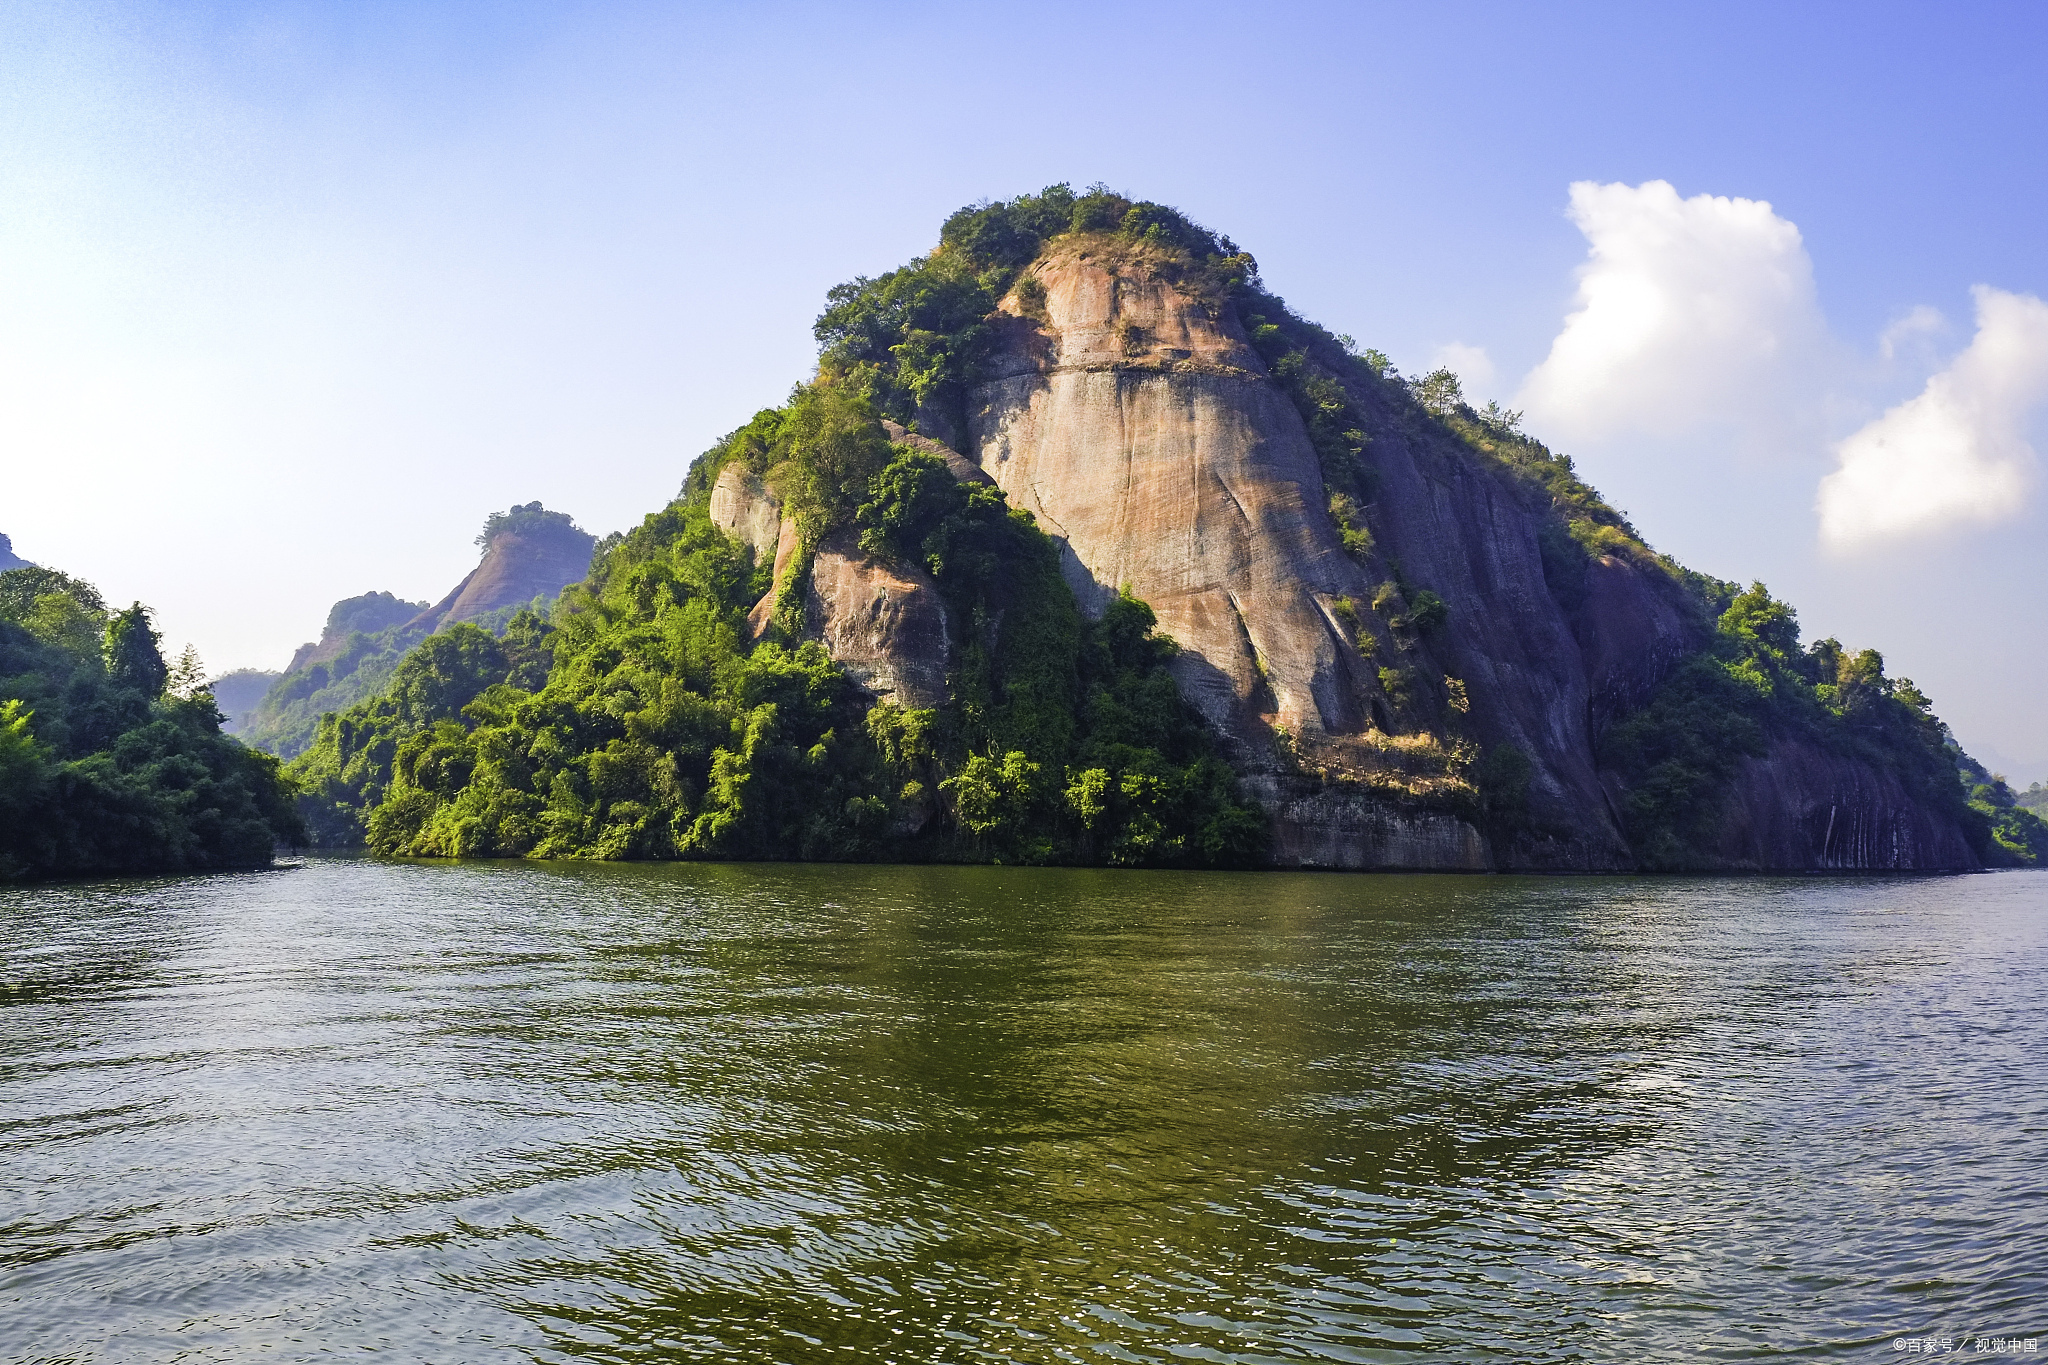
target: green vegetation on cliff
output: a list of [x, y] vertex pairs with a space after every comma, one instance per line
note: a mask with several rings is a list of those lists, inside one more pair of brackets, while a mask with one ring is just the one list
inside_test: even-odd
[[276, 842], [300, 840], [304, 834], [276, 761], [221, 734], [221, 718], [190, 657], [167, 666], [145, 607], [110, 612], [92, 586], [45, 568], [23, 568], [0, 574], [0, 880], [59, 875], [251, 867], [269, 864]]
[[[889, 443], [869, 398], [842, 385], [814, 384], [724, 440], [692, 470], [682, 498], [602, 550], [587, 582], [567, 592], [552, 624], [530, 614], [514, 621], [503, 642], [464, 626], [425, 641], [396, 668], [386, 694], [323, 719], [316, 744], [294, 764], [317, 838], [411, 855], [633, 858], [943, 858], [1216, 865], [1256, 860], [1264, 830], [1165, 672], [1173, 647], [1153, 634], [1150, 610], [1127, 598], [1091, 627], [1081, 621], [1049, 540], [991, 486], [958, 483], [936, 456]], [[815, 641], [803, 639], [802, 594], [790, 591], [765, 637], [750, 644], [746, 613], [769, 586], [767, 569], [708, 520], [708, 493], [719, 467], [736, 459], [769, 476], [805, 535], [805, 560], [833, 530], [857, 531], [869, 554], [931, 572], [960, 631], [951, 706], [929, 711], [872, 703]]]

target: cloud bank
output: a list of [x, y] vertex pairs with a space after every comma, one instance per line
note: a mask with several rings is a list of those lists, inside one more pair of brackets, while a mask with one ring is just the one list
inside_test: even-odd
[[2037, 462], [2023, 429], [2028, 414], [2048, 393], [2048, 303], [1981, 285], [1975, 288], [1978, 328], [1972, 343], [1945, 369], [1932, 376], [1920, 395], [1887, 411], [1836, 447], [1839, 468], [1819, 483], [1820, 538], [1826, 547], [1839, 553], [1966, 523], [1991, 523], [2020, 512]]
[[1600, 440], [1624, 435], [1671, 436], [1732, 419], [1748, 427], [1780, 425], [1798, 407], [1798, 391], [1823, 364], [1828, 344], [1808, 258], [1798, 229], [1763, 201], [1704, 195], [1682, 200], [1670, 183], [1661, 180], [1633, 186], [1582, 181], [1571, 185], [1569, 216], [1589, 240], [1589, 257], [1579, 271], [1576, 304], [1544, 361], [1528, 375], [1515, 401], [1539, 427], [1569, 440]]

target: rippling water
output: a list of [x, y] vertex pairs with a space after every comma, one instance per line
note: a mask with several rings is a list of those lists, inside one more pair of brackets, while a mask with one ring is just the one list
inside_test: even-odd
[[268, 874], [0, 890], [0, 1357], [26, 1361], [296, 1360], [377, 1350], [395, 1360], [1176, 1361], [1904, 1358], [1897, 1337], [2048, 1337], [2048, 874], [1905, 880], [1700, 881], [1179, 874], [920, 868], [307, 863]]

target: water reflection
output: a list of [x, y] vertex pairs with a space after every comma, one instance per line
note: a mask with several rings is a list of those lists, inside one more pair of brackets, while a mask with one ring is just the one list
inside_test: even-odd
[[1895, 882], [1681, 882], [1155, 874], [950, 868], [624, 867], [314, 861], [294, 874], [0, 892], [0, 1309], [35, 1358], [204, 1359], [370, 1347], [418, 1358], [808, 1360], [1608, 1360], [1637, 1355], [1857, 1354], [1916, 1329], [2021, 1333], [2042, 1295], [2040, 1014], [2048, 877], [2010, 876]]

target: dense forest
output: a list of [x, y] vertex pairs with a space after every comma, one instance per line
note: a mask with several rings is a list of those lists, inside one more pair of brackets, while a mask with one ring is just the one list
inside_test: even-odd
[[30, 567], [0, 573], [0, 880], [71, 874], [241, 868], [268, 865], [278, 842], [303, 843], [305, 833], [277, 760], [221, 734], [221, 718], [191, 652], [167, 665], [146, 607], [110, 611], [93, 586], [52, 570]]
[[315, 746], [291, 765], [316, 839], [405, 854], [625, 858], [689, 857], [930, 858], [1232, 865], [1257, 861], [1264, 829], [1164, 669], [1174, 647], [1154, 634], [1149, 609], [1127, 599], [1092, 625], [1081, 620], [1045, 536], [988, 486], [958, 484], [935, 456], [886, 442], [868, 401], [848, 392], [809, 387], [721, 444], [705, 461], [746, 460], [786, 480], [813, 538], [850, 524], [877, 553], [923, 558], [963, 621], [984, 623], [964, 644], [953, 706], [911, 710], [870, 702], [817, 642], [801, 640], [794, 608], [748, 648], [745, 614], [768, 587], [768, 570], [708, 520], [703, 465], [691, 476], [696, 490], [603, 550], [589, 581], [564, 596], [555, 622], [524, 612], [499, 639], [465, 624], [428, 640], [403, 661], [385, 695], [324, 719]]

